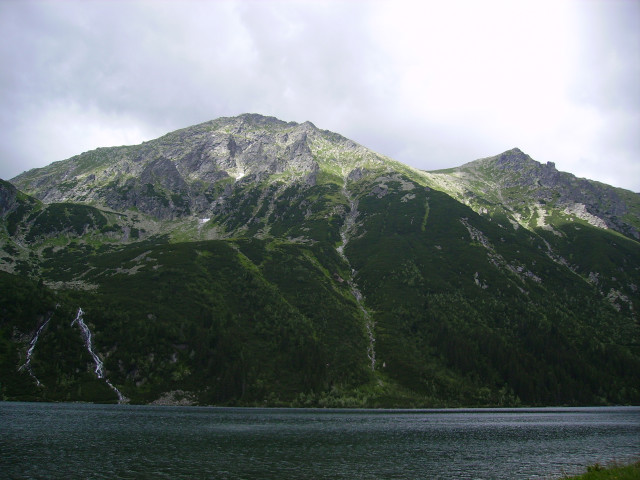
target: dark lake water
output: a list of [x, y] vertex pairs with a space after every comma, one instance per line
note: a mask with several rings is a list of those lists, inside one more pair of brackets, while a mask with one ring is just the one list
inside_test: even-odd
[[394, 410], [240, 409], [227, 408], [25, 403], [0, 402], [0, 477], [12, 479], [47, 478], [138, 479], [142, 478], [255, 479], [549, 479], [584, 471], [587, 465], [615, 461], [626, 462], [640, 458], [640, 407], [400, 411]]

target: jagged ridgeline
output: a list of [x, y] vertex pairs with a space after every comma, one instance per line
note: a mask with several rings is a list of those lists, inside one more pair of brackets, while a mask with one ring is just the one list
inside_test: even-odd
[[183, 129], [137, 146], [97, 149], [0, 183], [0, 394], [3, 399], [237, 405], [388, 407], [555, 405], [640, 403], [640, 242], [640, 195], [556, 171], [552, 164], [540, 164], [516, 149], [445, 171], [423, 172], [386, 158], [334, 133], [258, 115], [240, 115]]

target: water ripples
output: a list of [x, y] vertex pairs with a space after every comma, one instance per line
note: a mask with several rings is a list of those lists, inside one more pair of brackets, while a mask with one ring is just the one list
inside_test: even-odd
[[136, 479], [140, 478], [303, 479], [341, 478], [348, 479], [418, 479], [422, 478], [497, 479], [555, 478], [584, 469], [588, 464], [630, 460], [640, 453], [640, 408], [508, 410], [374, 411], [231, 409], [184, 407], [152, 407], [113, 405], [0, 403], [0, 470], [6, 478], [51, 478]]

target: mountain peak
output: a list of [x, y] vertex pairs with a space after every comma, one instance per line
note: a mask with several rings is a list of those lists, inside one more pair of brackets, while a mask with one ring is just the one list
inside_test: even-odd
[[520, 166], [533, 163], [539, 164], [528, 155], [518, 148], [514, 148], [509, 150], [508, 150], [497, 156], [492, 158], [497, 166], [511, 167], [516, 166]]
[[229, 120], [238, 119], [244, 122], [249, 123], [256, 125], [266, 125], [270, 124], [283, 125], [283, 126], [292, 124], [271, 116], [267, 116], [255, 113], [244, 113], [234, 117], [227, 117]]
[[309, 121], [302, 123], [282, 121], [274, 117], [251, 113], [246, 113], [233, 117], [224, 117], [175, 131], [140, 145], [93, 150], [35, 171], [27, 172], [12, 179], [13, 183], [46, 203], [74, 201], [103, 206], [116, 210], [132, 207], [157, 218], [170, 219], [194, 215], [206, 215], [234, 189], [248, 183], [258, 183], [276, 178], [302, 182], [313, 186], [317, 180], [317, 172], [323, 168], [347, 174], [353, 169], [373, 164], [380, 166], [385, 163], [382, 158], [369, 150], [334, 133], [319, 129]]
[[540, 165], [540, 163], [534, 160], [527, 154], [515, 146], [514, 148], [507, 150], [500, 154], [493, 156], [483, 158], [466, 163], [461, 166], [456, 168], [456, 170], [461, 171], [475, 170], [479, 166], [485, 167], [492, 166], [496, 167], [501, 170], [519, 169], [525, 166], [529, 166]]
[[486, 201], [505, 209], [508, 215], [515, 213], [516, 222], [535, 228], [545, 224], [543, 219], [538, 220], [541, 205], [558, 210], [563, 216], [572, 215], [592, 225], [615, 230], [633, 239], [640, 239], [640, 223], [638, 215], [639, 198], [637, 194], [585, 179], [557, 170], [554, 162], [540, 163], [518, 148], [513, 148], [497, 155], [473, 161], [453, 169], [440, 171], [434, 179], [434, 184], [482, 212], [487, 211]]
[[522, 155], [526, 155], [520, 148], [516, 147], [513, 148], [508, 150], [502, 153], [505, 154]]
[[518, 148], [514, 148], [510, 149], [495, 157], [491, 157], [486, 160], [491, 160], [495, 161], [495, 164], [506, 168], [512, 167], [521, 167], [527, 165], [536, 168], [544, 168], [546, 171], [558, 173], [554, 162], [547, 162], [543, 164], [535, 160], [530, 156]]

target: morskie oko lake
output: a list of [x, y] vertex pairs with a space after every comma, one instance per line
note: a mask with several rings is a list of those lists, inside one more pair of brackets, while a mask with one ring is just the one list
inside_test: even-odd
[[588, 465], [631, 462], [640, 458], [640, 407], [497, 409], [389, 410], [276, 409], [188, 407], [0, 402], [0, 477], [10, 479], [187, 479], [557, 479], [564, 475], [584, 472]]

